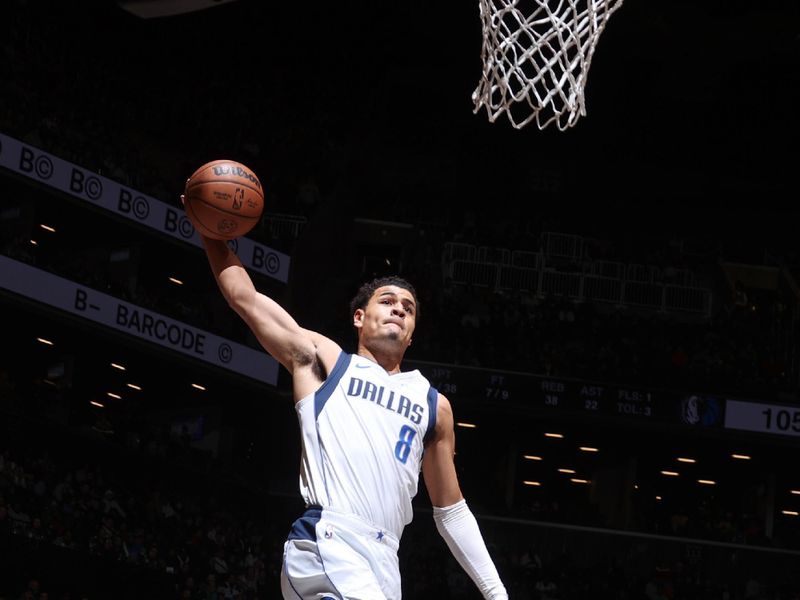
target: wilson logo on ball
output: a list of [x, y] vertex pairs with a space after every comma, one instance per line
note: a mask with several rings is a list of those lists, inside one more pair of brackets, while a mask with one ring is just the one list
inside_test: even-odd
[[213, 166], [213, 171], [216, 176], [221, 176], [234, 175], [248, 180], [259, 188], [261, 187], [258, 178], [241, 167], [227, 164], [217, 165]]

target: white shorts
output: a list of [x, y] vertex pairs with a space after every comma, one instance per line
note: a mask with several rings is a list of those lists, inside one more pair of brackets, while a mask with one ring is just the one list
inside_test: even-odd
[[399, 545], [396, 537], [356, 516], [311, 506], [294, 524], [284, 547], [281, 587], [284, 600], [401, 600], [401, 585], [397, 552]]

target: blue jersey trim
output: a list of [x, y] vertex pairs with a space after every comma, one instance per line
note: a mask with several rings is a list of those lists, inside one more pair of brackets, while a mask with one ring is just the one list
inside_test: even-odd
[[321, 517], [322, 509], [318, 506], [311, 506], [304, 512], [303, 516], [294, 521], [288, 536], [288, 540], [292, 540], [296, 539], [305, 540], [316, 541], [316, 526]]
[[[302, 517], [298, 518], [293, 524], [288, 536], [288, 540], [309, 540], [317, 543], [316, 526], [321, 518], [322, 512], [322, 507], [315, 505], [308, 506]], [[289, 575], [288, 566], [284, 557], [283, 571], [288, 582], [292, 590], [300, 600], [304, 598], [300, 593], [295, 585], [295, 583]], [[326, 572], [324, 562], [317, 546], [316, 553], [322, 567], [322, 573], [326, 578], [335, 591], [336, 587]], [[335, 596], [325, 595], [322, 600], [338, 600], [339, 597]]]
[[352, 355], [342, 351], [339, 356], [336, 363], [325, 381], [315, 394], [315, 418], [318, 418], [325, 404], [332, 394], [350, 363]]
[[432, 386], [429, 389], [427, 396], [428, 410], [429, 411], [428, 426], [422, 441], [425, 443], [432, 437], [436, 426], [436, 422], [438, 402], [438, 390]]

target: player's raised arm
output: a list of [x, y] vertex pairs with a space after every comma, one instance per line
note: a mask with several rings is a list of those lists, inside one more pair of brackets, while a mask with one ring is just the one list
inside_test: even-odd
[[225, 242], [201, 236], [212, 271], [222, 294], [230, 306], [245, 322], [264, 348], [268, 352], [292, 374], [296, 401], [316, 389], [325, 379], [335, 364], [341, 350], [340, 346], [323, 335], [300, 327], [291, 315], [277, 302], [256, 290], [252, 280], [239, 259]]
[[338, 358], [341, 348], [329, 339], [314, 332], [301, 328], [290, 314], [273, 300], [258, 292], [238, 257], [225, 243], [250, 231], [261, 217], [264, 206], [264, 193], [260, 182], [253, 170], [241, 163], [230, 160], [215, 160], [203, 164], [187, 179], [181, 201], [192, 224], [201, 237], [214, 277], [226, 301], [248, 325], [263, 347], [294, 376], [295, 400], [314, 390], [324, 380]]
[[249, 275], [236, 255], [225, 242], [201, 236], [212, 271], [221, 292], [228, 304], [247, 324], [264, 348], [285, 367], [291, 372], [299, 365], [307, 362], [316, 352], [312, 333], [301, 328], [290, 314], [274, 300], [257, 291]]
[[424, 479], [433, 507], [433, 515], [437, 529], [446, 542], [453, 555], [487, 600], [506, 600], [508, 595], [485, 544], [477, 522], [461, 492], [454, 463], [455, 445], [454, 422], [452, 408], [447, 398], [439, 393], [435, 433], [426, 446], [422, 469]]

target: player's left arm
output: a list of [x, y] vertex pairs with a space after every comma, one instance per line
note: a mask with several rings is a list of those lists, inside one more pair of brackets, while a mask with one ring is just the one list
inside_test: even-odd
[[438, 394], [436, 427], [432, 439], [427, 443], [423, 458], [422, 471], [426, 487], [433, 506], [433, 514], [437, 529], [444, 539], [453, 555], [479, 589], [486, 600], [506, 600], [508, 595], [485, 544], [476, 519], [467, 505], [460, 489], [454, 462], [455, 448], [454, 417], [449, 400], [444, 395]]

